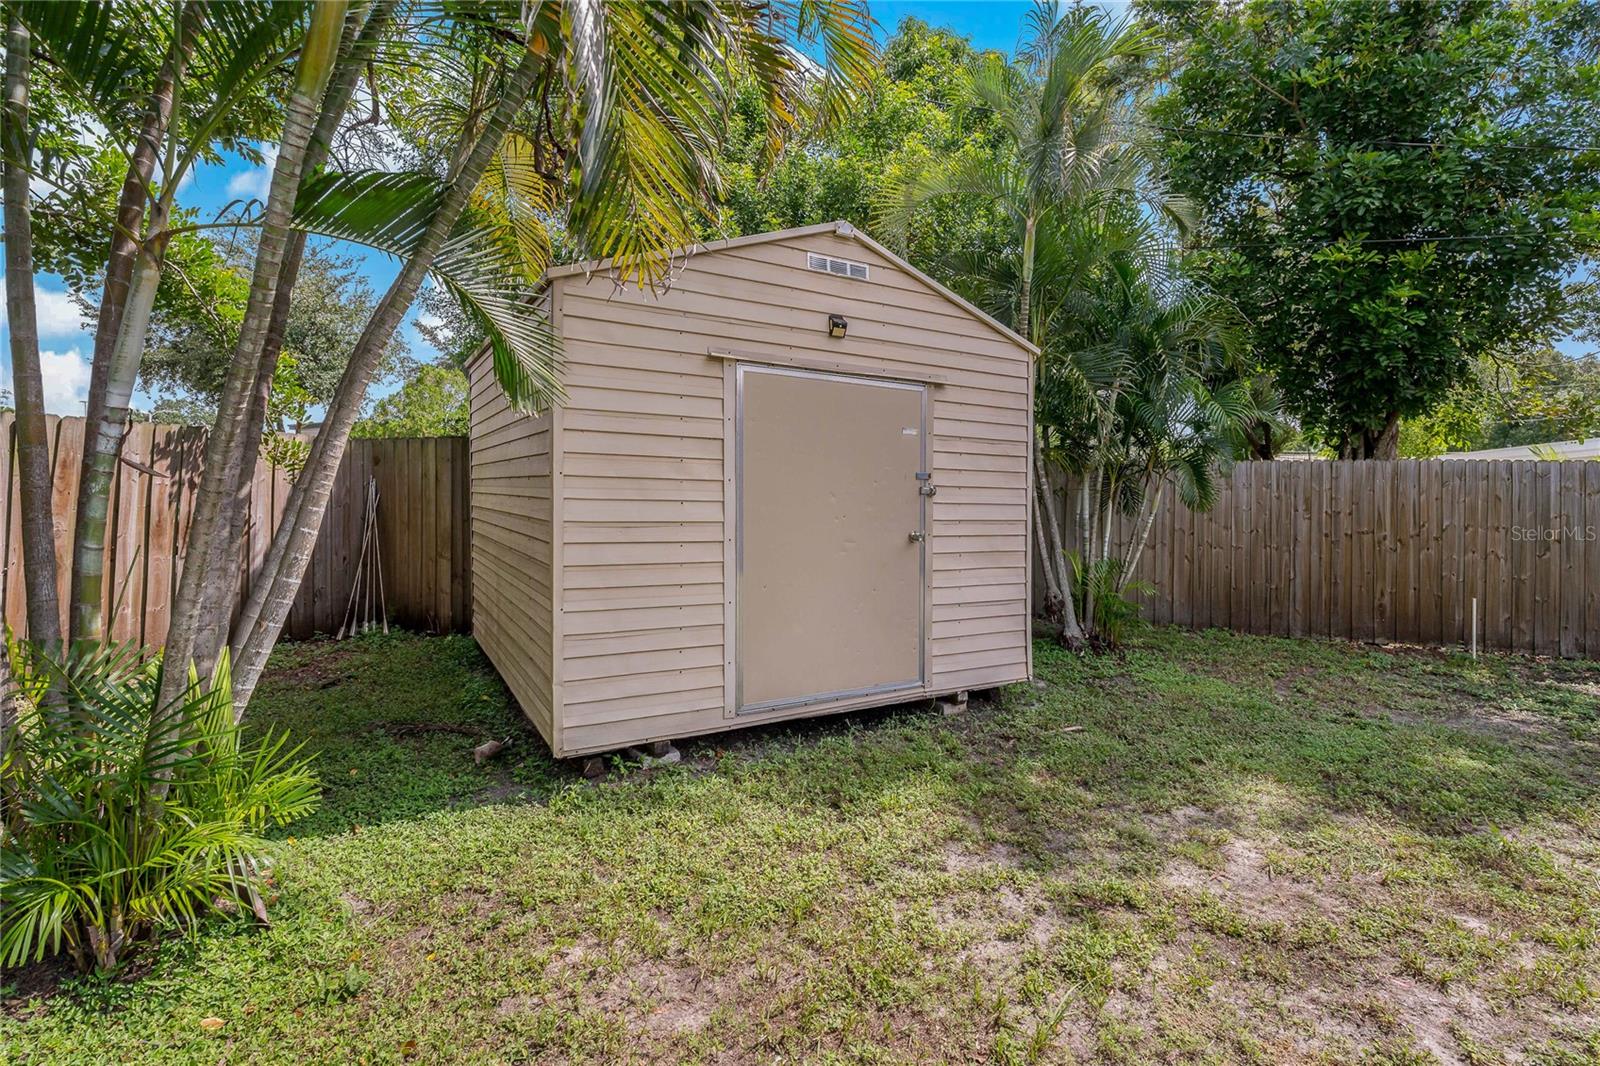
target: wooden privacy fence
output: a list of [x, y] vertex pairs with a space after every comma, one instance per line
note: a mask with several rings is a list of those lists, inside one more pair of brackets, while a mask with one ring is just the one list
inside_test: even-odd
[[[1600, 462], [1406, 460], [1384, 462], [1286, 461], [1242, 463], [1221, 481], [1218, 501], [1208, 512], [1190, 512], [1167, 489], [1135, 576], [1155, 589], [1139, 597], [1146, 619], [1196, 628], [1221, 627], [1252, 633], [1467, 646], [1470, 642], [1474, 599], [1480, 648], [1600, 659]], [[1071, 551], [1079, 544], [1072, 513], [1076, 486], [1070, 484], [1062, 530]], [[1119, 519], [1113, 526], [1113, 540], [1124, 547], [1132, 533], [1132, 519]]]
[[[456, 632], [470, 629], [468, 469], [465, 437], [351, 440], [343, 460], [316, 547], [285, 629], [285, 636], [300, 637], [339, 629], [360, 558], [367, 478], [376, 477], [380, 494], [377, 529], [390, 622], [414, 628]], [[107, 607], [111, 637], [154, 646], [164, 642], [179, 577], [205, 448], [205, 429], [138, 423], [129, 428], [111, 499], [106, 534]], [[65, 607], [84, 429], [82, 417], [49, 418], [59, 593]], [[264, 558], [292, 485], [285, 471], [262, 463], [258, 468], [240, 552], [239, 597], [241, 604]], [[5, 449], [5, 501], [3, 599], [5, 620], [19, 634], [25, 633], [25, 600], [14, 448], [14, 415], [0, 415], [0, 439]]]

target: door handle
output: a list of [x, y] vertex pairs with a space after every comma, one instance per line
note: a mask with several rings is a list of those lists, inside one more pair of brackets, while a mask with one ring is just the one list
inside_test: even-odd
[[908, 537], [909, 542], [925, 542], [926, 538], [926, 532], [921, 530], [909, 532]]

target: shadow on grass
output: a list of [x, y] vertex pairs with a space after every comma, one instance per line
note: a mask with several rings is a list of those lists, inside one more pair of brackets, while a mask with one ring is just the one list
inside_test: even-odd
[[[704, 773], [735, 775], [751, 797], [781, 804], [846, 810], [872, 805], [913, 779], [932, 782], [986, 834], [1048, 862], [1107, 835], [1135, 833], [1140, 820], [1191, 806], [1221, 808], [1263, 781], [1300, 795], [1308, 805], [1343, 813], [1398, 818], [1425, 832], [1446, 834], [1514, 826], [1540, 814], [1568, 817], [1600, 795], [1596, 774], [1600, 704], [1585, 694], [1600, 683], [1600, 665], [1386, 653], [1349, 645], [1151, 629], [1123, 656], [1081, 660], [1042, 642], [1035, 649], [1040, 686], [1018, 685], [959, 719], [947, 719], [918, 705], [752, 728], [684, 742], [682, 769], [640, 772], [621, 761], [598, 787], [582, 783], [573, 764], [555, 762], [470, 638], [399, 635], [287, 645], [278, 652], [250, 714], [254, 728], [283, 728], [317, 755], [326, 793], [321, 810], [289, 831], [308, 838], [485, 802], [544, 802], [564, 788], [596, 787], [633, 807], [681, 802], [681, 796], [651, 787], [659, 780]], [[509, 750], [481, 768], [473, 765], [471, 748], [487, 739], [508, 737]]]
[[[282, 832], [301, 839], [280, 849], [282, 899], [265, 931], [241, 916], [210, 918], [197, 934], [162, 942], [144, 981], [80, 981], [25, 1026], [41, 1060], [116, 1061], [112, 1050], [158, 1039], [172, 1061], [215, 1061], [211, 1039], [239, 1041], [237, 1059], [326, 1061], [387, 1040], [391, 1061], [422, 1036], [422, 1061], [449, 1061], [462, 1047], [567, 1049], [572, 1062], [622, 1055], [616, 1012], [592, 1009], [617, 976], [670, 977], [669, 960], [688, 958], [730, 983], [684, 996], [743, 1006], [780, 994], [747, 975], [776, 960], [798, 1016], [821, 998], [830, 1014], [874, 1000], [873, 1033], [915, 1001], [958, 1011], [950, 1032], [979, 1031], [971, 974], [955, 968], [951, 937], [971, 919], [994, 934], [1035, 916], [1056, 939], [1004, 949], [1051, 951], [1038, 965], [1078, 995], [1085, 980], [1110, 989], [1113, 966], [1143, 973], [1154, 945], [1121, 940], [1171, 919], [1117, 909], [1157, 884], [1154, 877], [1119, 887], [1103, 865], [1154, 876], [1216, 844], [1192, 835], [1244, 815], [1264, 793], [1279, 801], [1273, 816], [1315, 823], [1361, 815], [1416, 831], [1384, 834], [1378, 846], [1418, 852], [1430, 869], [1505, 864], [1520, 884], [1531, 860], [1486, 833], [1539, 819], [1596, 817], [1600, 665], [1390, 654], [1352, 646], [1157, 629], [1141, 634], [1126, 656], [1079, 660], [1043, 643], [1035, 648], [1040, 685], [1018, 685], [958, 718], [909, 707], [754, 728], [681, 743], [683, 766], [646, 772], [623, 765], [595, 784], [550, 757], [471, 638], [393, 635], [280, 647], [247, 719], [251, 730], [285, 729], [317, 757], [326, 792], [321, 810]], [[1583, 890], [1561, 885], [1522, 898], [1562, 937]], [[1040, 915], [1005, 909], [1032, 880], [1061, 895]], [[551, 1031], [529, 1035], [516, 1005], [543, 995]], [[472, 746], [510, 735], [513, 745], [484, 767], [472, 764]], [[196, 1026], [213, 1012], [228, 1026], [214, 1035]], [[945, 909], [955, 899], [973, 912], [965, 920]], [[1296, 844], [1318, 848], [1312, 828]]]

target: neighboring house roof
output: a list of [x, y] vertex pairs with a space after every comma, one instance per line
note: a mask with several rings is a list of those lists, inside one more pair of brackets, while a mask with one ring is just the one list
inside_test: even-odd
[[1441, 454], [1435, 458], [1445, 460], [1517, 460], [1535, 459], [1548, 456], [1565, 460], [1591, 459], [1600, 458], [1600, 437], [1582, 440], [1533, 445], [1525, 445], [1467, 452], [1453, 452]]
[[[943, 298], [984, 322], [1013, 342], [1036, 356], [1039, 352], [1038, 347], [976, 306], [926, 274], [847, 221], [830, 222], [727, 239], [695, 245], [672, 253], [674, 258], [684, 258], [757, 244], [828, 233], [857, 241], [917, 279]], [[609, 269], [611, 260], [591, 260], [549, 268], [545, 275], [546, 280], [580, 274], [589, 274]]]

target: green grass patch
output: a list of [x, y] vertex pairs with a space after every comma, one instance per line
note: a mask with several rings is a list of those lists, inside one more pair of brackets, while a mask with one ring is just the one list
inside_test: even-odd
[[[956, 719], [909, 708], [752, 730], [686, 743], [681, 767], [647, 771], [620, 761], [600, 783], [552, 761], [470, 639], [397, 635], [282, 647], [251, 711], [251, 728], [284, 727], [316, 754], [327, 794], [320, 812], [280, 834], [271, 928], [222, 917], [146, 953], [121, 980], [70, 979], [50, 990], [33, 975], [8, 974], [1, 1036], [8, 1061], [726, 1062], [1595, 1061], [1600, 1055], [1600, 665], [1437, 654], [1158, 629], [1142, 633], [1125, 656], [1080, 660], [1042, 643], [1035, 649], [1040, 685], [1018, 685]], [[473, 745], [509, 735], [512, 746], [485, 766], [473, 766]]]

